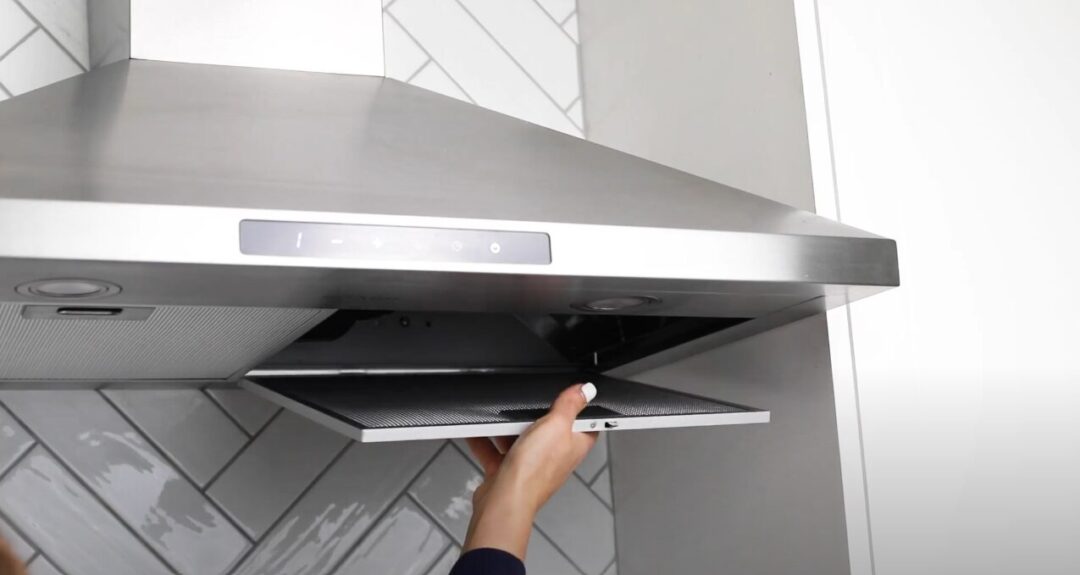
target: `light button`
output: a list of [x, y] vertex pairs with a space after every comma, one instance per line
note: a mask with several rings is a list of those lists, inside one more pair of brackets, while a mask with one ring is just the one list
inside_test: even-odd
[[499, 254], [501, 251], [501, 246], [498, 242], [495, 242], [491, 243], [490, 248], [491, 253], [495, 254]]

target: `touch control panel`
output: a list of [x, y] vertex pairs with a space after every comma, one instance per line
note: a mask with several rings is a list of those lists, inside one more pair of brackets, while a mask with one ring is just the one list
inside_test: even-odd
[[243, 220], [240, 225], [240, 249], [242, 254], [387, 261], [414, 261], [468, 263], [551, 264], [550, 238], [546, 233], [394, 226], [253, 220]]

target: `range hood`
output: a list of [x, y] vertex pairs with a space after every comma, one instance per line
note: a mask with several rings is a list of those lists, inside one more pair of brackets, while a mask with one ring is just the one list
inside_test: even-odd
[[[0, 386], [237, 383], [305, 412], [325, 412], [294, 378], [333, 377], [347, 384], [382, 382], [391, 374], [437, 378], [436, 388], [412, 380], [408, 389], [437, 389], [452, 373], [461, 389], [490, 389], [484, 374], [513, 374], [513, 388], [538, 373], [560, 373], [565, 382], [630, 373], [856, 300], [899, 284], [895, 242], [736, 189], [383, 77], [361, 76], [124, 59], [0, 104]], [[684, 396], [671, 402], [691, 415], [739, 414], [736, 422], [762, 421], [753, 409], [719, 403], [703, 412]], [[506, 421], [528, 421], [531, 402], [497, 410]], [[339, 413], [326, 418], [348, 428], [364, 428]], [[640, 397], [666, 405], [651, 389]], [[370, 405], [373, 392], [355, 400]]]

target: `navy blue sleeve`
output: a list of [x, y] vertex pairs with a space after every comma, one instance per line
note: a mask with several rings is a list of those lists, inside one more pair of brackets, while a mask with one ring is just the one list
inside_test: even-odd
[[449, 575], [526, 575], [526, 570], [521, 560], [506, 551], [490, 548], [473, 549], [463, 554], [458, 560]]

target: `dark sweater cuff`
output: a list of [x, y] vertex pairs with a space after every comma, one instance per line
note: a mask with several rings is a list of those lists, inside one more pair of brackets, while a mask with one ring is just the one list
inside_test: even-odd
[[526, 571], [523, 562], [513, 555], [503, 550], [490, 548], [473, 549], [461, 555], [449, 575], [525, 575]]

